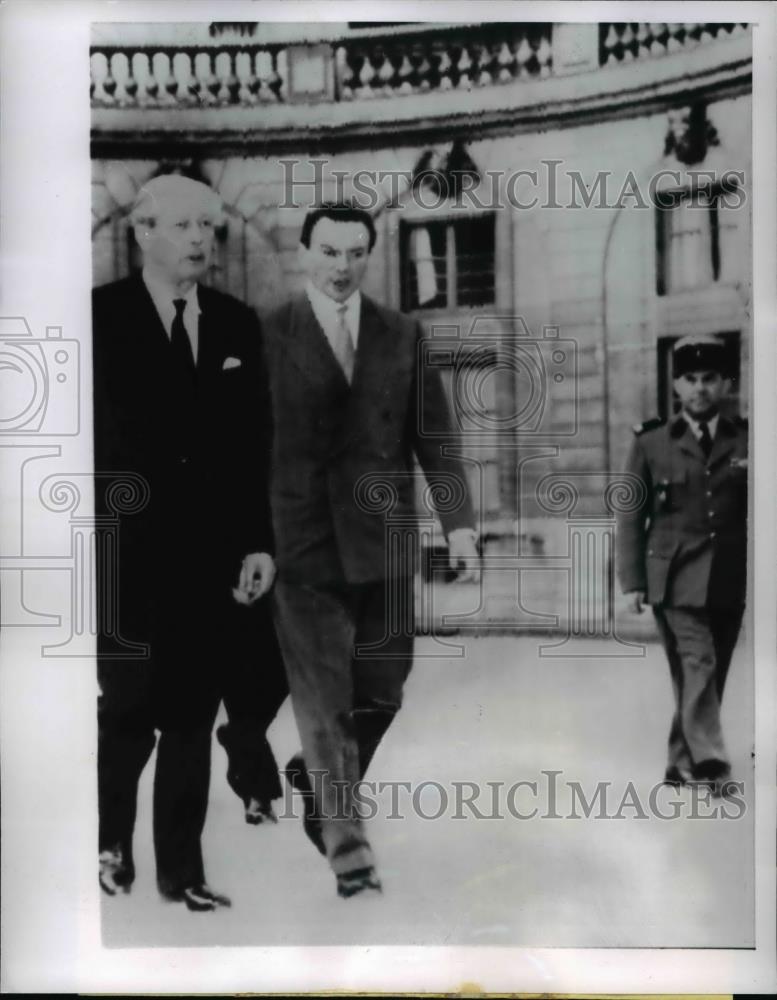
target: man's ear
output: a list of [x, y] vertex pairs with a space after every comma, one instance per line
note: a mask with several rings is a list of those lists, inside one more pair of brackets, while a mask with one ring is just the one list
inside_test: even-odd
[[135, 239], [142, 251], [145, 250], [148, 245], [153, 238], [154, 231], [147, 223], [138, 222], [133, 225], [133, 230]]

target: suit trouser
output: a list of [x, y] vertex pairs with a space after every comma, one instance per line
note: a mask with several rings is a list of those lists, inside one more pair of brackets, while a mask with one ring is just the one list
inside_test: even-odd
[[171, 676], [159, 677], [160, 673], [169, 674], [156, 655], [152, 662], [106, 661], [97, 663], [101, 691], [98, 701], [98, 759], [99, 845], [101, 850], [120, 847], [133, 878], [132, 840], [136, 813], [138, 781], [156, 743], [155, 730], [160, 730], [153, 790], [153, 827], [158, 887], [164, 893], [205, 882], [200, 839], [206, 817], [210, 774], [210, 751], [212, 727], [218, 705], [218, 694], [192, 672], [183, 692], [175, 692]]
[[724, 777], [731, 771], [721, 726], [720, 709], [728, 670], [741, 626], [744, 608], [675, 608], [656, 606], [654, 610], [660, 636], [668, 658], [675, 702], [675, 709], [669, 733], [667, 769], [674, 768], [686, 777], [713, 778]]
[[[207, 611], [186, 613], [172, 601], [168, 610], [169, 628], [157, 629], [150, 660], [97, 660], [101, 693], [98, 702], [98, 794], [100, 821], [99, 849], [120, 847], [133, 877], [132, 842], [139, 779], [155, 745], [155, 730], [160, 730], [154, 784], [153, 823], [158, 886], [165, 894], [204, 881], [201, 839], [207, 811], [210, 774], [212, 729], [221, 697], [232, 707], [226, 738], [230, 774], [239, 794], [275, 797], [280, 794], [277, 766], [264, 734], [287, 692], [267, 603], [262, 612], [237, 606], [229, 597], [228, 603], [214, 598]], [[268, 642], [251, 649], [246, 640], [258, 633]], [[271, 653], [265, 663], [262, 648]]]
[[306, 766], [311, 778], [327, 856], [333, 871], [338, 874], [373, 865], [374, 861], [353, 794], [354, 785], [363, 776], [380, 741], [402, 703], [402, 689], [412, 664], [414, 633], [413, 577], [403, 577], [390, 580], [356, 585], [305, 586], [279, 580], [275, 589], [276, 620]]
[[282, 795], [277, 764], [266, 736], [266, 732], [288, 694], [288, 686], [280, 649], [272, 617], [271, 599], [267, 598], [250, 607], [234, 604], [230, 610], [224, 634], [225, 642], [220, 658], [220, 688], [228, 719], [227, 723], [218, 728], [218, 737], [228, 755], [227, 779], [234, 792], [247, 805], [251, 798], [267, 803]]

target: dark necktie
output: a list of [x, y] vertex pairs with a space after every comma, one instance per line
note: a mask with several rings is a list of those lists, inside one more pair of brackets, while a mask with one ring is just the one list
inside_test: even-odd
[[176, 367], [179, 372], [189, 377], [194, 376], [195, 364], [190, 339], [183, 321], [183, 315], [187, 304], [185, 299], [175, 299], [173, 303], [175, 310], [175, 315], [171, 329], [171, 344]]
[[705, 458], [709, 458], [712, 448], [713, 443], [708, 424], [706, 421], [700, 421], [699, 424], [700, 434], [698, 440], [703, 452], [704, 452]]

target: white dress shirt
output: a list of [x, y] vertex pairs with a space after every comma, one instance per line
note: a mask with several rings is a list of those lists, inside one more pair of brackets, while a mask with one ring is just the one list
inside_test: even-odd
[[144, 269], [142, 273], [143, 280], [154, 304], [169, 339], [176, 312], [174, 300], [183, 299], [187, 302], [183, 315], [183, 322], [191, 343], [193, 359], [197, 361], [200, 306], [198, 301], [197, 284], [193, 285], [186, 294], [182, 295], [168, 285], [157, 280], [148, 270]]
[[345, 305], [344, 320], [345, 324], [350, 334], [355, 351], [358, 344], [358, 339], [361, 308], [361, 292], [357, 289], [345, 302], [337, 302], [315, 287], [309, 280], [305, 290], [316, 318], [332, 347], [336, 342], [340, 321], [340, 309]]

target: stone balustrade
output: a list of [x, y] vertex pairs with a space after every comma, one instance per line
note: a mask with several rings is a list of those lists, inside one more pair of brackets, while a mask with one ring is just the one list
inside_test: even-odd
[[748, 31], [750, 26], [745, 23], [626, 23], [604, 22], [599, 25], [600, 39], [600, 65], [607, 66], [626, 62], [637, 59], [658, 57], [686, 50], [703, 44], [735, 37]]
[[282, 102], [285, 98], [285, 52], [282, 46], [236, 45], [159, 47], [101, 45], [93, 47], [91, 54], [91, 96], [93, 107], [180, 107], [250, 105]]
[[[595, 23], [575, 25], [511, 22], [484, 22], [472, 25], [429, 24], [353, 33], [353, 36], [307, 42], [263, 41], [248, 33], [243, 37], [214, 37], [181, 44], [170, 42], [95, 42], [91, 51], [91, 100], [95, 108], [157, 107], [192, 108], [349, 101], [481, 88], [528, 81], [669, 55], [746, 34], [750, 27], [743, 23]], [[590, 49], [592, 58], [570, 65], [566, 55], [571, 30], [574, 34], [573, 52]]]
[[[471, 26], [427, 26], [410, 31], [375, 33], [314, 45], [263, 44], [248, 36], [243, 41], [223, 43], [217, 37], [209, 44], [94, 44], [91, 53], [91, 100], [95, 107], [146, 107], [249, 106], [295, 100], [292, 90], [294, 56], [304, 55], [305, 48], [334, 67], [332, 88], [322, 84], [317, 99], [346, 100], [415, 94], [437, 90], [468, 89], [550, 76], [552, 69], [552, 25], [496, 22]], [[295, 99], [310, 98], [310, 88], [302, 87]], [[320, 75], [326, 79], [328, 66]]]
[[496, 22], [475, 27], [442, 27], [433, 33], [425, 31], [345, 42], [337, 47], [341, 99], [366, 98], [420, 93], [432, 90], [467, 89], [547, 76], [552, 73], [552, 25], [545, 23], [514, 23]]

